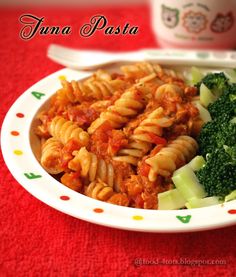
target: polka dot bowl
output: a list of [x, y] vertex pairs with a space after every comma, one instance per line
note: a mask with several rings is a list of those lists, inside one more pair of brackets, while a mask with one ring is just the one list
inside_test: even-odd
[[166, 211], [152, 210], [145, 210], [118, 206], [95, 200], [80, 194], [64, 186], [47, 173], [41, 166], [36, 158], [38, 154], [36, 150], [38, 142], [32, 131], [34, 118], [37, 113], [43, 106], [47, 104], [47, 100], [51, 97], [60, 86], [59, 79], [66, 77], [68, 80], [84, 78], [90, 75], [88, 73], [75, 71], [70, 69], [63, 69], [38, 82], [21, 95], [10, 109], [6, 116], [2, 126], [1, 139], [2, 151], [6, 164], [14, 177], [25, 189], [35, 197], [52, 207], [62, 212], [77, 218], [98, 224], [116, 228], [138, 231], [155, 232], [182, 232], [197, 231], [222, 227], [234, 224], [236, 223], [236, 201], [228, 202], [222, 205], [218, 205], [205, 208]]

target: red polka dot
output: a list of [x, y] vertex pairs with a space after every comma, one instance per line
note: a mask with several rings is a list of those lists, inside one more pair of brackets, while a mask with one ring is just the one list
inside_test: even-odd
[[15, 131], [11, 131], [11, 135], [15, 136], [19, 136], [19, 132]]
[[234, 209], [232, 209], [227, 211], [229, 212], [227, 213], [232, 214], [236, 214], [236, 210]]
[[71, 198], [67, 196], [62, 195], [64, 196], [60, 196], [60, 199], [66, 201], [67, 201]]
[[24, 114], [22, 113], [17, 113], [16, 116], [20, 118], [23, 118], [24, 116]]
[[104, 211], [104, 210], [100, 208], [96, 208], [92, 210], [96, 213], [103, 213]]

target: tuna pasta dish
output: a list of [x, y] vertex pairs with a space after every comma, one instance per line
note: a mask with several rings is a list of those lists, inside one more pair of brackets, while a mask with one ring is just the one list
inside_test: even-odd
[[192, 68], [188, 78], [181, 73], [155, 63], [141, 62], [140, 63], [123, 65], [115, 72], [101, 69], [91, 74], [89, 78], [81, 80], [61, 80], [61, 88], [52, 96], [48, 107], [40, 111], [37, 116], [39, 122], [34, 131], [41, 141], [41, 150], [40, 163], [45, 170], [70, 189], [95, 199], [113, 204], [135, 208], [168, 210], [169, 209], [196, 208], [219, 204], [236, 198], [236, 85], [233, 81], [235, 72], [211, 72], [204, 74], [196, 68]]

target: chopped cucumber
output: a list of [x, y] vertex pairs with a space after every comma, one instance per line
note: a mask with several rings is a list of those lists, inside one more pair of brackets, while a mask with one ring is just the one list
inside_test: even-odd
[[231, 120], [229, 121], [234, 124], [236, 123], [236, 117], [235, 117]]
[[176, 187], [182, 195], [186, 200], [187, 201], [192, 198], [194, 197], [198, 198], [202, 198], [206, 196], [206, 193], [203, 187], [199, 182], [194, 172], [190, 166], [189, 165], [185, 165], [174, 172], [172, 179]]
[[215, 102], [217, 98], [207, 87], [203, 82], [200, 86], [200, 102], [204, 107], [208, 107], [209, 104]]
[[206, 162], [204, 158], [202, 157], [204, 156], [197, 155], [199, 156], [195, 156], [188, 164], [192, 169], [194, 172], [199, 170], [199, 169], [203, 167]]
[[183, 197], [179, 192], [177, 189], [174, 189], [164, 192], [158, 194], [158, 209], [161, 210], [171, 210], [183, 208], [185, 205], [186, 200]]
[[224, 73], [226, 76], [227, 77], [228, 77], [230, 82], [232, 83], [236, 83], [236, 70], [234, 69], [226, 69], [225, 68]]
[[202, 72], [197, 68], [196, 67], [192, 67], [191, 70], [191, 82], [193, 85], [196, 84], [201, 81], [204, 76]]
[[208, 110], [202, 106], [199, 102], [195, 102], [195, 104], [199, 111], [199, 115], [201, 119], [202, 119], [204, 123], [206, 123], [212, 120], [211, 116]]
[[236, 101], [236, 95], [231, 94], [229, 97], [230, 99], [230, 101]]
[[223, 202], [219, 200], [219, 197], [213, 196], [212, 197], [208, 197], [200, 199], [195, 197], [188, 200], [188, 201], [185, 205], [188, 209], [197, 208], [206, 207], [214, 205], [220, 204]]
[[225, 202], [232, 201], [230, 200], [235, 200], [236, 198], [236, 190], [233, 191], [225, 197]]

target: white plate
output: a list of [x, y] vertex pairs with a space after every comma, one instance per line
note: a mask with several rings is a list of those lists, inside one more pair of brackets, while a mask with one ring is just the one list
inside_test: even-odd
[[112, 227], [129, 230], [153, 232], [185, 232], [210, 229], [231, 225], [236, 223], [236, 201], [232, 201], [224, 204], [210, 207], [188, 210], [160, 211], [158, 210], [147, 210], [124, 207], [114, 205], [92, 199], [78, 193], [68, 188], [57, 181], [44, 170], [38, 162], [32, 150], [30, 142], [30, 131], [33, 118], [38, 111], [56, 91], [60, 86], [59, 78], [64, 75], [68, 80], [86, 78], [90, 73], [74, 71], [70, 69], [62, 69], [38, 82], [21, 95], [8, 112], [2, 126], [1, 142], [3, 155], [6, 163], [13, 176], [27, 191], [40, 200], [52, 207], [62, 212], [70, 215], [90, 222]]

